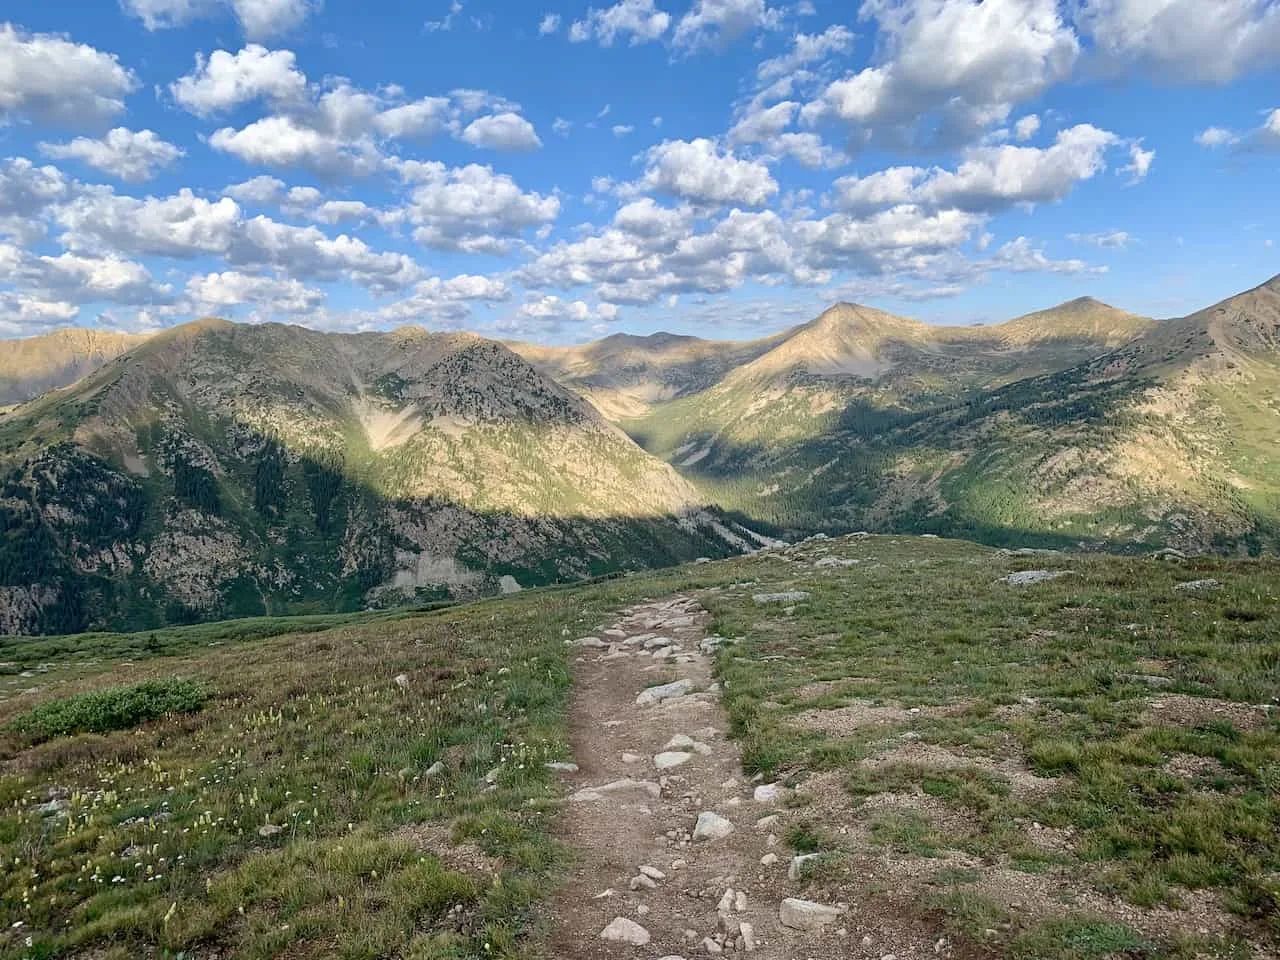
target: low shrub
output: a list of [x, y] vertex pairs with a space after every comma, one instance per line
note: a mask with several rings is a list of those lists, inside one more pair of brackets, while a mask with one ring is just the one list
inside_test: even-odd
[[131, 728], [149, 720], [176, 713], [192, 712], [199, 709], [208, 697], [207, 691], [196, 681], [176, 678], [153, 680], [134, 685], [100, 690], [42, 704], [14, 720], [13, 728], [38, 742], [79, 733], [100, 733]]

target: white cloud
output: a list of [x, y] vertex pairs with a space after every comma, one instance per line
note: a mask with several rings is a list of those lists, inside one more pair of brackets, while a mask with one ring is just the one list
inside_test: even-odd
[[321, 291], [309, 287], [295, 279], [287, 279], [247, 274], [237, 271], [225, 271], [191, 276], [186, 283], [186, 293], [195, 313], [216, 313], [230, 307], [251, 304], [255, 312], [268, 316], [276, 314], [297, 315], [317, 310], [326, 299]]
[[1225, 83], [1248, 71], [1264, 69], [1280, 63], [1280, 6], [1270, 0], [1087, 0], [1076, 5], [1075, 21], [1082, 32], [1092, 38], [1097, 54], [1114, 69], [1142, 68], [1172, 82], [1198, 83], [1202, 82]]
[[1149, 171], [1156, 154], [1154, 150], [1143, 150], [1140, 141], [1130, 145], [1130, 163], [1119, 169], [1118, 173], [1130, 175], [1129, 185], [1133, 185], [1143, 180]]
[[433, 276], [417, 283], [409, 296], [379, 309], [374, 316], [379, 323], [421, 323], [425, 321], [459, 323], [470, 317], [470, 302], [501, 302], [510, 298], [510, 290], [505, 279], [474, 275], [460, 275], [446, 280]]
[[1195, 136], [1194, 141], [1201, 146], [1212, 149], [1237, 142], [1238, 138], [1236, 134], [1229, 130], [1219, 127], [1209, 127]]
[[702, 46], [721, 46], [729, 43], [750, 31], [760, 29], [776, 29], [782, 24], [782, 9], [769, 7], [765, 0], [696, 0], [693, 5], [677, 24], [673, 39], [675, 46], [693, 50]]
[[757, 69], [757, 79], [762, 83], [769, 83], [792, 74], [812, 63], [823, 61], [836, 54], [848, 53], [852, 48], [854, 34], [844, 25], [836, 24], [829, 27], [821, 34], [797, 34], [793, 37], [791, 49], [785, 54], [763, 61]]
[[833, 185], [838, 204], [844, 209], [855, 211], [896, 204], [916, 204], [935, 209], [953, 208], [966, 211], [988, 213], [1018, 205], [1061, 201], [1080, 181], [1089, 179], [1105, 168], [1105, 151], [1121, 142], [1115, 134], [1084, 123], [1060, 132], [1052, 146], [1045, 148], [1007, 145], [970, 148], [956, 169], [905, 167], [890, 168], [865, 178], [851, 177], [838, 180]]
[[229, 197], [208, 201], [185, 189], [172, 196], [140, 199], [117, 195], [107, 187], [92, 187], [54, 208], [54, 220], [65, 229], [60, 239], [73, 252], [89, 255], [112, 256], [124, 255], [161, 256], [184, 260], [205, 256], [219, 257], [238, 267], [279, 270], [297, 279], [348, 280], [377, 293], [401, 289], [421, 278], [421, 268], [405, 254], [375, 251], [359, 239], [343, 235], [332, 238], [315, 227], [283, 224], [261, 215], [246, 220], [238, 204]]
[[250, 203], [262, 206], [278, 203], [285, 189], [285, 183], [277, 178], [264, 175], [260, 175], [243, 182], [225, 187], [222, 194], [242, 203]]
[[307, 78], [297, 67], [294, 52], [287, 50], [269, 50], [259, 45], [250, 44], [234, 54], [224, 50], [216, 50], [207, 57], [197, 52], [195, 69], [172, 84], [169, 89], [176, 102], [190, 112], [202, 116], [233, 109], [242, 104], [261, 99], [277, 104], [301, 103], [306, 96]]
[[722, 151], [712, 140], [701, 138], [692, 141], [672, 140], [653, 147], [646, 153], [647, 165], [644, 175], [636, 185], [638, 189], [664, 192], [699, 203], [762, 205], [778, 192], [778, 185], [763, 163], [737, 158], [730, 152]]
[[461, 132], [460, 139], [472, 146], [502, 151], [529, 151], [538, 149], [543, 145], [532, 124], [520, 115], [512, 112], [507, 112], [476, 118]]
[[452, 30], [456, 19], [463, 9], [463, 4], [458, 0], [454, 0], [450, 4], [448, 12], [444, 17], [438, 20], [429, 20], [424, 23], [424, 28], [429, 32], [447, 32]]
[[562, 137], [567, 137], [572, 129], [573, 123], [561, 117], [556, 117], [552, 125], [553, 132]]
[[415, 185], [409, 202], [402, 210], [404, 218], [415, 227], [414, 238], [425, 246], [474, 252], [502, 253], [525, 230], [554, 222], [560, 211], [560, 202], [557, 197], [522, 191], [510, 176], [496, 173], [489, 167], [474, 164], [459, 168], [449, 168], [438, 162], [402, 161], [398, 167], [402, 179]]
[[613, 6], [603, 9], [589, 8], [584, 19], [574, 22], [569, 29], [569, 39], [574, 43], [583, 42], [595, 38], [601, 46], [610, 47], [619, 39], [628, 39], [632, 46], [660, 39], [665, 34], [671, 23], [671, 16], [667, 13], [655, 8], [653, 0], [621, 0]]
[[185, 151], [163, 140], [151, 130], [134, 131], [121, 127], [110, 130], [101, 140], [78, 137], [67, 143], [41, 143], [40, 148], [46, 155], [59, 159], [76, 159], [127, 182], [138, 182], [150, 179], [161, 169], [170, 166], [185, 155]]
[[372, 142], [365, 138], [345, 143], [341, 138], [300, 124], [289, 116], [268, 116], [252, 123], [239, 131], [229, 127], [216, 130], [208, 138], [209, 145], [215, 149], [233, 155], [247, 163], [273, 167], [300, 167], [323, 177], [366, 176], [381, 168], [382, 160]]
[[[881, 62], [828, 85], [819, 97], [805, 106], [802, 117], [812, 124], [829, 118], [845, 122], [863, 143], [881, 136], [901, 142], [924, 138], [942, 143], [967, 142], [979, 132], [1005, 121], [1016, 104], [1032, 99], [1070, 75], [1080, 49], [1074, 31], [1060, 18], [1057, 0], [864, 0], [860, 17], [877, 21]], [[929, 115], [936, 119], [933, 124], [920, 124]]]
[[1085, 234], [1075, 233], [1068, 234], [1068, 238], [1074, 242], [1084, 243], [1106, 249], [1125, 249], [1133, 239], [1127, 231], [1115, 230]]
[[634, 132], [635, 128], [633, 125], [617, 124], [610, 129], [615, 137], [622, 137], [630, 134]]
[[124, 11], [141, 19], [145, 28], [151, 31], [182, 26], [196, 19], [215, 15], [227, 10], [237, 18], [247, 38], [262, 39], [291, 30], [298, 26], [318, 8], [320, 0], [222, 0], [120, 0]]
[[1052, 260], [1041, 250], [1034, 248], [1027, 238], [1021, 236], [1001, 246], [986, 265], [992, 268], [1018, 273], [1027, 272], [1046, 272], [1068, 274], [1074, 274], [1084, 272], [1105, 272], [1105, 268], [1090, 268], [1088, 264], [1078, 259]]
[[53, 302], [75, 304], [111, 302], [118, 304], [135, 305], [170, 302], [171, 298], [169, 286], [155, 284], [148, 270], [140, 264], [112, 255], [101, 257], [64, 253], [58, 256], [37, 256], [19, 248], [0, 244], [0, 263], [4, 269], [4, 282], [20, 286], [20, 292], [33, 298], [34, 302]]
[[394, 138], [429, 137], [439, 133], [451, 125], [451, 100], [445, 97], [425, 97], [418, 100], [386, 109], [376, 114], [372, 119], [373, 128], [379, 135]]
[[1210, 127], [1196, 135], [1194, 139], [1200, 146], [1210, 149], [1214, 149], [1226, 146], [1241, 152], [1280, 150], [1280, 109], [1268, 111], [1261, 125], [1253, 129], [1242, 133], [1219, 127]]
[[523, 304], [517, 312], [520, 323], [513, 325], [516, 329], [526, 330], [533, 326], [544, 332], [551, 332], [560, 329], [564, 324], [611, 323], [617, 319], [619, 311], [616, 305], [604, 301], [594, 307], [582, 300], [568, 301], [554, 295], [537, 295]]
[[0, 124], [11, 118], [29, 118], [41, 123], [70, 126], [95, 126], [124, 110], [124, 97], [136, 88], [137, 82], [132, 72], [120, 65], [116, 56], [53, 34], [29, 34], [8, 23], [0, 24]]
[[555, 34], [560, 28], [562, 19], [560, 14], [556, 13], [547, 13], [541, 19], [539, 23], [538, 30], [539, 35], [543, 36]]
[[19, 157], [0, 162], [0, 236], [8, 235], [26, 243], [33, 243], [45, 234], [46, 229], [43, 218], [50, 206], [69, 197], [73, 186], [56, 166], [37, 167], [28, 159]]
[[1038, 115], [1034, 114], [1029, 114], [1019, 119], [1015, 124], [1013, 129], [1015, 138], [1020, 142], [1024, 142], [1033, 138], [1039, 130], [1041, 126], [1041, 121]]

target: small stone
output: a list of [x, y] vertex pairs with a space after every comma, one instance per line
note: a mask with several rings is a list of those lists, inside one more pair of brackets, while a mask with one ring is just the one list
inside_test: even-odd
[[739, 924], [739, 932], [743, 948], [747, 953], [756, 950], [756, 944], [753, 925], [744, 921]]
[[625, 943], [636, 946], [644, 946], [650, 942], [650, 934], [645, 928], [630, 919], [622, 917], [617, 917], [600, 932], [600, 938], [609, 941]]
[[734, 900], [734, 907], [735, 911], [740, 913], [746, 911], [748, 906], [748, 901], [747, 894], [743, 891], [737, 891]]
[[1214, 590], [1219, 589], [1222, 585], [1218, 580], [1210, 578], [1199, 580], [1179, 583], [1174, 586], [1175, 591], [1189, 592], [1197, 592], [1207, 590]]
[[718, 955], [723, 953], [723, 947], [711, 937], [706, 937], [702, 942], [702, 947], [707, 954], [714, 955]]
[[632, 878], [629, 885], [631, 890], [634, 891], [641, 889], [654, 889], [657, 885], [655, 881], [649, 877], [642, 874]]
[[689, 751], [693, 748], [695, 741], [687, 735], [683, 734], [677, 734], [671, 738], [663, 748], [664, 751], [681, 750]]
[[763, 784], [756, 786], [753, 795], [753, 799], [759, 803], [777, 803], [783, 800], [787, 789], [781, 784], [775, 782], [770, 784]]
[[666, 879], [666, 874], [660, 870], [650, 865], [643, 865], [639, 867], [639, 873], [654, 880], [662, 881]]
[[424, 776], [429, 779], [443, 775], [447, 771], [443, 761], [437, 760], [424, 772]]
[[732, 888], [728, 888], [722, 895], [717, 906], [717, 913], [723, 916], [731, 911], [733, 907], [735, 896], [735, 892]]
[[683, 869], [688, 865], [686, 860], [682, 859], [677, 859], [672, 861], [671, 868], [674, 872]]
[[767, 853], [760, 859], [760, 863], [765, 866], [771, 866], [777, 863], [779, 859], [778, 855], [773, 853]]
[[650, 907], [645, 904], [639, 904], [636, 908], [637, 915], [643, 916], [647, 916], [650, 912]]
[[634, 753], [624, 752], [621, 757], [623, 763], [630, 764], [641, 762], [644, 758], [643, 756]]
[[579, 767], [576, 763], [568, 762], [549, 762], [544, 764], [546, 769], [557, 772], [571, 773], [575, 773], [579, 771]]
[[660, 771], [671, 769], [679, 766], [691, 760], [694, 756], [690, 753], [677, 751], [658, 753], [654, 758], [654, 766]]
[[603, 648], [608, 645], [599, 638], [594, 636], [586, 636], [572, 641], [571, 646], [582, 648]]
[[734, 832], [734, 825], [727, 819], [709, 811], [705, 811], [699, 814], [692, 836], [694, 841], [719, 839], [727, 836]]
[[394, 679], [395, 684], [402, 690], [407, 690], [410, 685], [410, 680], [407, 674], [401, 674], [397, 675]]
[[780, 817], [776, 814], [760, 818], [755, 823], [755, 829], [761, 832], [769, 831], [776, 827], [780, 821]]
[[281, 825], [265, 824], [259, 827], [258, 832], [260, 837], [268, 838], [280, 834], [284, 829]]
[[787, 898], [782, 901], [779, 911], [780, 922], [789, 928], [806, 931], [816, 930], [838, 919], [845, 912], [838, 907], [794, 898]]

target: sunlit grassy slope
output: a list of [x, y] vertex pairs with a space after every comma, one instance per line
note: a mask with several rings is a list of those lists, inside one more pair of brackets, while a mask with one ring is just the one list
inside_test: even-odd
[[[1273, 560], [1170, 560], [999, 551], [953, 540], [873, 537], [810, 541], [792, 549], [424, 612], [213, 624], [153, 634], [0, 640], [0, 957], [412, 957], [540, 956], [541, 903], [574, 855], [550, 839], [561, 790], [544, 762], [570, 759], [565, 724], [571, 678], [567, 639], [590, 631], [630, 601], [695, 590], [723, 634], [739, 640], [717, 662], [749, 769], [799, 786], [787, 845], [829, 854], [806, 869], [806, 895], [846, 901], [902, 894], [959, 949], [990, 956], [1069, 958], [1088, 956], [1261, 956], [1275, 949], [1280, 928], [1280, 722], [1265, 706], [1280, 698], [1280, 564]], [[23, 718], [80, 696], [176, 677], [199, 686], [191, 711], [106, 732], [45, 736]], [[753, 594], [787, 589], [810, 594], [790, 608], [755, 603]], [[1062, 576], [1020, 588], [999, 578], [1038, 567]], [[1054, 893], [1019, 909], [1028, 886]], [[1178, 584], [1209, 579], [1219, 584], [1178, 590]]]

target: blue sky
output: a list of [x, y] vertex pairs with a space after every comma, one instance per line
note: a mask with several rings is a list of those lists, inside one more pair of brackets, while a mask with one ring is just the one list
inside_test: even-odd
[[1280, 0], [865, 0], [860, 4], [794, 0], [634, 0], [579, 2], [316, 0], [123, 0], [119, 3], [8, 0], [0, 37], [0, 336], [31, 335], [69, 324], [145, 330], [209, 314], [355, 331], [405, 323], [556, 342], [665, 329], [717, 337], [752, 336], [810, 318], [835, 299], [856, 300], [938, 323], [995, 321], [1085, 294], [1158, 317], [1184, 314], [1280, 273], [1280, 85]]

